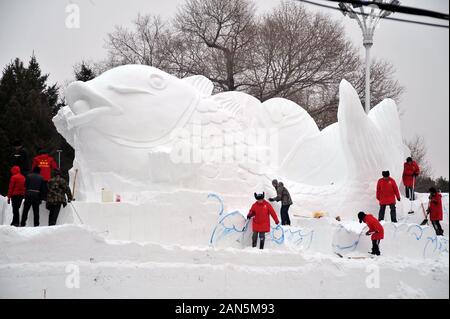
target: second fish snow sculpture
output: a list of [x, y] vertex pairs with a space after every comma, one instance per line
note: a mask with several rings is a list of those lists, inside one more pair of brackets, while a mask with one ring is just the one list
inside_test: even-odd
[[[79, 170], [79, 199], [83, 200], [104, 187], [120, 192], [139, 192], [149, 190], [168, 191], [180, 188], [201, 191], [212, 191], [223, 194], [252, 194], [257, 184], [271, 190], [270, 182], [272, 178], [281, 179], [290, 190], [295, 203], [303, 203], [299, 211], [325, 210], [333, 214], [345, 215], [350, 201], [357, 207], [372, 201], [374, 185], [382, 170], [390, 170], [393, 177], [399, 182], [403, 160], [408, 153], [402, 141], [399, 118], [395, 103], [388, 99], [379, 104], [367, 116], [363, 110], [358, 95], [351, 85], [345, 80], [340, 83], [338, 122], [320, 131], [314, 121], [305, 110], [293, 102], [282, 98], [274, 98], [263, 103], [251, 96], [241, 92], [228, 92], [212, 95], [213, 84], [202, 75], [179, 79], [153, 67], [140, 65], [124, 65], [107, 71], [91, 81], [71, 83], [66, 91], [67, 105], [60, 110], [53, 120], [59, 132], [75, 150], [74, 168]], [[357, 194], [355, 198], [348, 198], [349, 193]], [[246, 202], [241, 198], [236, 205]]]

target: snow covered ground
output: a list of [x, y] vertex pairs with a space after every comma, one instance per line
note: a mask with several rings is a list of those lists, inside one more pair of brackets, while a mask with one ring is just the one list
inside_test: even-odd
[[[206, 205], [211, 214], [190, 215], [191, 222], [170, 224], [167, 214], [149, 212], [151, 219], [142, 219], [142, 239], [135, 238], [130, 228], [133, 211], [125, 204], [75, 203], [78, 214], [86, 225], [82, 225], [69, 206], [61, 213], [60, 226], [15, 228], [6, 225], [0, 226], [0, 298], [353, 298], [449, 298], [448, 225], [448, 195], [445, 194], [445, 220], [443, 224], [446, 236], [437, 238], [429, 226], [417, 226], [423, 217], [417, 209], [415, 214], [402, 216], [404, 220], [396, 225], [385, 221], [386, 236], [381, 245], [382, 256], [372, 259], [354, 259], [340, 258], [333, 252], [338, 251], [345, 256], [362, 256], [370, 249], [370, 239], [360, 233], [365, 231], [362, 224], [348, 220], [338, 222], [330, 218], [315, 219], [292, 216], [292, 226], [274, 230], [268, 237], [267, 250], [248, 248], [248, 242], [242, 242], [237, 220], [235, 232], [227, 232], [219, 239], [210, 243], [211, 235], [218, 218], [214, 200]], [[3, 224], [8, 224], [10, 217], [9, 207], [1, 200]], [[46, 225], [45, 209], [42, 210], [41, 225]], [[160, 229], [157, 235], [151, 234], [156, 227]], [[427, 195], [420, 195], [418, 203]], [[296, 231], [304, 236], [295, 237]], [[190, 232], [197, 236], [186, 236]], [[105, 224], [100, 227], [101, 219]]]

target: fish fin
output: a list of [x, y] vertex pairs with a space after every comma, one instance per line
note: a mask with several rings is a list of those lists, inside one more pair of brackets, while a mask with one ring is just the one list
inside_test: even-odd
[[212, 95], [212, 90], [213, 92], [214, 87], [213, 83], [207, 78], [204, 76], [200, 75], [197, 75], [188, 77], [182, 79], [182, 81], [184, 81], [195, 88], [199, 91], [200, 91], [202, 95], [206, 97]]
[[296, 103], [290, 100], [283, 98], [272, 98], [262, 103], [263, 108], [267, 113], [272, 125], [274, 124], [284, 126], [289, 126], [299, 122], [308, 123], [308, 126], [316, 128], [318, 134], [319, 130], [314, 120], [308, 113], [306, 110]]
[[228, 92], [219, 94], [213, 96], [213, 100], [219, 104], [222, 111], [226, 112], [227, 113], [233, 117], [236, 118], [242, 110], [241, 105], [241, 103], [239, 103], [239, 97], [234, 95], [235, 94], [228, 94]]

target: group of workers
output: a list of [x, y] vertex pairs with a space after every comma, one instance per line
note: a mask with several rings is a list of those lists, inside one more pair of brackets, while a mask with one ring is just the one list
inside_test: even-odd
[[[385, 216], [386, 206], [390, 207], [391, 222], [397, 223], [396, 206], [396, 202], [401, 200], [399, 189], [395, 181], [390, 175], [390, 171], [382, 171], [382, 177], [377, 181], [376, 196], [380, 206], [378, 219], [371, 214], [367, 214], [362, 211], [358, 213], [358, 219], [360, 223], [365, 222], [369, 228], [365, 235], [371, 236], [372, 244], [372, 249], [371, 254], [380, 255], [379, 245], [384, 236], [384, 230], [380, 222]], [[248, 219], [253, 218], [252, 227], [253, 227], [252, 246], [256, 248], [258, 239], [260, 239], [260, 249], [264, 249], [265, 237], [265, 233], [270, 232], [270, 215], [277, 225], [280, 223], [278, 218], [271, 204], [264, 199], [265, 195], [264, 193], [253, 193], [256, 201], [251, 207], [247, 216]], [[442, 236], [444, 232], [440, 224], [443, 217], [442, 195], [435, 187], [429, 188], [429, 202], [427, 210], [427, 216], [429, 215], [433, 228], [438, 236]], [[419, 165], [409, 156], [404, 164], [402, 179], [405, 189], [405, 195], [411, 201], [415, 201], [415, 187], [416, 179], [420, 172]], [[277, 201], [281, 201], [282, 206], [280, 212], [282, 221], [281, 225], [291, 225], [288, 211], [293, 202], [289, 193], [284, 184], [273, 179], [272, 184], [276, 190], [277, 196], [273, 198], [268, 198], [270, 202]]]
[[[66, 206], [72, 199], [72, 195], [69, 187], [65, 179], [61, 176], [61, 172], [58, 165], [52, 156], [51, 157], [45, 149], [40, 148], [37, 155], [33, 158], [30, 169], [28, 154], [21, 141], [17, 140], [14, 144], [15, 150], [12, 157], [11, 176], [7, 195], [8, 203], [12, 205], [13, 219], [11, 225], [16, 227], [20, 226], [22, 227], [26, 226], [29, 209], [33, 209], [33, 217], [34, 226], [40, 226], [39, 209], [42, 201], [46, 201], [46, 207], [49, 211], [49, 217], [48, 226], [56, 225], [61, 206]], [[20, 215], [20, 209], [23, 203], [22, 215]]]

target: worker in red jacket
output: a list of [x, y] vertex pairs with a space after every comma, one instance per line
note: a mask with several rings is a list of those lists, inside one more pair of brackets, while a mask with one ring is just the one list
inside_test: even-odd
[[40, 174], [43, 178], [44, 184], [41, 194], [41, 200], [46, 200], [47, 194], [47, 182], [51, 179], [52, 175], [52, 170], [59, 168], [56, 162], [52, 156], [48, 155], [48, 152], [44, 149], [40, 148], [38, 151], [38, 155], [33, 159], [32, 166], [32, 170], [36, 167], [40, 167]]
[[400, 202], [400, 195], [398, 187], [394, 179], [390, 177], [389, 171], [382, 171], [382, 178], [378, 180], [376, 192], [376, 197], [379, 202], [380, 206], [379, 215], [378, 220], [384, 220], [386, 206], [389, 205], [390, 209], [391, 217], [391, 221], [395, 223], [397, 222], [396, 215], [396, 199]]
[[427, 210], [430, 216], [430, 219], [437, 236], [443, 236], [444, 231], [443, 230], [440, 224], [440, 221], [443, 220], [443, 214], [442, 197], [441, 193], [436, 190], [436, 188], [432, 187], [429, 190], [430, 193], [429, 198], [429, 205]]
[[404, 168], [402, 177], [403, 183], [405, 186], [405, 194], [407, 198], [411, 200], [415, 200], [415, 190], [414, 190], [416, 179], [420, 172], [420, 169], [417, 163], [410, 157], [409, 156], [404, 164]]
[[359, 212], [358, 215], [359, 222], [362, 223], [362, 222], [366, 223], [369, 229], [366, 233], [367, 236], [371, 235], [372, 245], [372, 251], [369, 253], [376, 255], [380, 255], [379, 245], [381, 240], [384, 238], [384, 229], [382, 225], [380, 223], [374, 216], [370, 214], [366, 214], [363, 212]]
[[270, 221], [269, 214], [278, 226], [279, 222], [278, 218], [273, 208], [269, 202], [264, 199], [264, 192], [261, 194], [254, 193], [256, 201], [252, 206], [247, 216], [247, 219], [254, 217], [252, 223], [253, 230], [252, 241], [252, 247], [256, 247], [258, 235], [260, 239], [260, 249], [264, 248], [265, 237], [265, 233], [270, 231]]
[[12, 203], [13, 219], [11, 225], [18, 227], [20, 222], [20, 209], [25, 193], [25, 177], [21, 173], [20, 166], [13, 166], [11, 169], [11, 176], [7, 195], [8, 199], [8, 204]]

